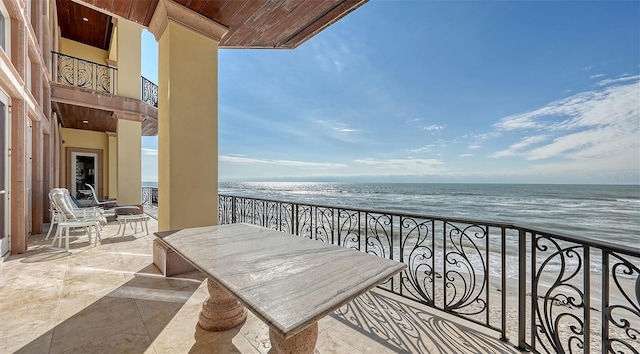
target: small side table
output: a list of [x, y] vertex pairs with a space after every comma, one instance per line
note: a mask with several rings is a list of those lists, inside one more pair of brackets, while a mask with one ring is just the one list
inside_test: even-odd
[[146, 235], [149, 235], [148, 224], [149, 216], [145, 214], [134, 214], [130, 215], [121, 215], [117, 216], [117, 219], [120, 224], [118, 230], [118, 234], [120, 234], [120, 229], [122, 229], [122, 236], [124, 236], [127, 224], [131, 223], [130, 225], [134, 231], [134, 234], [137, 233], [137, 224], [140, 223], [141, 231], [144, 231], [146, 226]]

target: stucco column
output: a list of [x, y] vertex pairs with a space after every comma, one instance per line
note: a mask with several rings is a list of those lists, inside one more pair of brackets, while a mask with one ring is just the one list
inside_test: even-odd
[[158, 141], [159, 151], [158, 160], [159, 184], [159, 231], [217, 224], [218, 214], [218, 42], [229, 29], [169, 0], [160, 0], [149, 28], [159, 42], [158, 66], [159, 72], [159, 120]]
[[117, 201], [118, 205], [137, 205], [141, 204], [141, 135], [141, 122], [136, 120], [138, 116], [128, 117], [119, 114], [117, 122], [117, 149], [118, 153], [117, 160]]
[[[118, 114], [117, 118], [117, 136], [116, 143], [118, 152], [117, 156], [116, 181], [117, 201], [118, 205], [136, 205], [141, 204], [141, 148], [142, 122], [140, 117], [134, 117]], [[118, 69], [117, 92], [119, 96], [141, 99], [141, 36], [142, 28], [135, 23], [120, 19], [117, 23], [117, 59]], [[110, 197], [114, 197], [110, 190]]]
[[117, 95], [137, 99], [141, 99], [141, 38], [142, 28], [138, 25], [132, 22], [124, 20], [117, 20], [117, 63], [118, 67], [117, 90]]
[[108, 160], [109, 174], [108, 195], [109, 199], [117, 199], [118, 193], [117, 183], [118, 181], [117, 169], [118, 164], [117, 135], [114, 133], [107, 132], [108, 138]]

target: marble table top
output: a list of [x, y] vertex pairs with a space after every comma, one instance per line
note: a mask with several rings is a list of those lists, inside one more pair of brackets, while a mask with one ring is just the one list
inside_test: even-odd
[[405, 264], [357, 251], [281, 232], [247, 224], [229, 224], [225, 225], [193, 228], [155, 233], [169, 247], [236, 297], [240, 302], [281, 336], [287, 339], [405, 268]]

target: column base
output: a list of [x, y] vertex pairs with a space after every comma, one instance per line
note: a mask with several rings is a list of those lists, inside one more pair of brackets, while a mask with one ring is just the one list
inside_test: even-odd
[[269, 333], [271, 345], [271, 348], [267, 354], [309, 354], [318, 353], [315, 348], [318, 335], [318, 323], [316, 322], [290, 338], [286, 339], [280, 336], [270, 328]]
[[208, 331], [224, 331], [241, 325], [245, 322], [247, 315], [247, 309], [241, 304], [230, 294], [211, 279], [207, 279], [207, 285], [210, 296], [204, 303], [200, 314], [198, 323], [201, 328]]

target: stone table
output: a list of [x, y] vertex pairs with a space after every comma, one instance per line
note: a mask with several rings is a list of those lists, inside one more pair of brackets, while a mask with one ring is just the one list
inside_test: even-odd
[[313, 353], [318, 331], [318, 320], [404, 269], [404, 264], [365, 253], [248, 224], [229, 224], [219, 226], [201, 227], [155, 233], [157, 240], [174, 251], [197, 269], [207, 275], [210, 296], [204, 304], [199, 321], [201, 327], [208, 330], [226, 330], [242, 324], [246, 317], [246, 308], [267, 324], [270, 329], [271, 353]]

